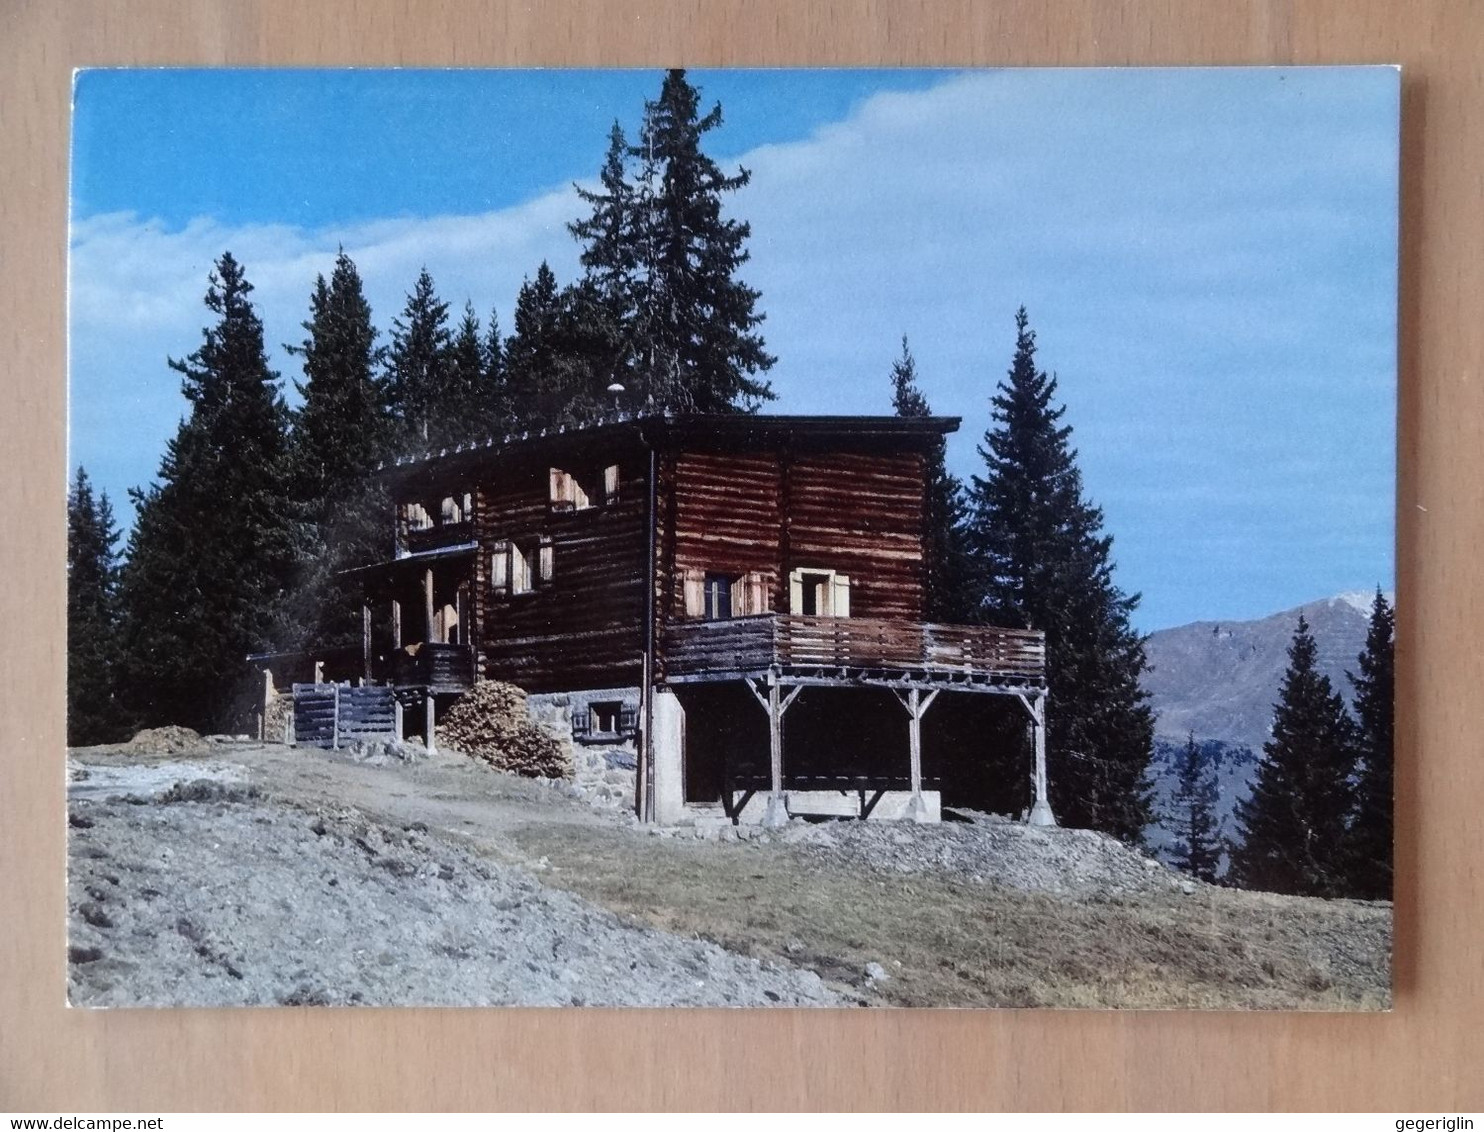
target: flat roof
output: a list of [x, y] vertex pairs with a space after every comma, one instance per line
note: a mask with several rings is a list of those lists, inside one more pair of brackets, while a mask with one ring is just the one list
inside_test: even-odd
[[962, 418], [945, 416], [902, 417], [891, 415], [814, 415], [735, 413], [717, 414], [616, 414], [582, 426], [562, 427], [507, 434], [418, 454], [401, 456], [380, 466], [385, 476], [425, 469], [460, 458], [460, 462], [483, 455], [523, 454], [545, 447], [562, 447], [571, 442], [586, 442], [598, 437], [629, 433], [649, 443], [698, 438], [765, 438], [786, 435], [824, 438], [939, 438], [958, 429]]

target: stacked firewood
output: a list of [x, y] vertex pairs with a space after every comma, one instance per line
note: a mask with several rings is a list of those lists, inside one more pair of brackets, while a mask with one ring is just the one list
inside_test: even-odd
[[436, 728], [439, 748], [457, 750], [486, 761], [496, 768], [531, 777], [570, 778], [573, 771], [569, 750], [555, 736], [531, 720], [527, 712], [525, 691], [513, 685], [494, 681], [481, 681], [461, 697]]

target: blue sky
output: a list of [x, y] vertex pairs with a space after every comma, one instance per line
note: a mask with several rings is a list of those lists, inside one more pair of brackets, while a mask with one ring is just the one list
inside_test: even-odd
[[[961, 475], [975, 471], [992, 388], [1011, 360], [1016, 306], [1027, 305], [1045, 367], [1057, 373], [1089, 495], [1104, 508], [1122, 587], [1145, 595], [1136, 622], [1146, 630], [1196, 619], [1256, 617], [1324, 595], [1393, 583], [1398, 72], [1388, 68], [1214, 70], [691, 72], [706, 100], [722, 102], [726, 124], [707, 139], [711, 154], [754, 173], [729, 210], [753, 225], [746, 279], [761, 290], [778, 412], [887, 412], [887, 371], [907, 333], [933, 408], [965, 418], [949, 457]], [[71, 464], [84, 464], [128, 520], [127, 487], [150, 481], [185, 405], [165, 358], [193, 351], [209, 315], [200, 302], [212, 260], [227, 248], [245, 263], [285, 385], [300, 372], [278, 344], [299, 340], [313, 280], [342, 243], [358, 264], [383, 333], [424, 264], [456, 310], [469, 298], [482, 318], [495, 308], [507, 333], [515, 290], [545, 257], [563, 281], [577, 273], [577, 250], [564, 225], [582, 212], [571, 183], [594, 178], [615, 118], [632, 132], [659, 72], [86, 71], [75, 97], [71, 289]]]

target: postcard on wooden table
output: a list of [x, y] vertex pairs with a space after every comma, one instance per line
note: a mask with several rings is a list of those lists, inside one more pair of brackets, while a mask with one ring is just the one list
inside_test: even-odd
[[74, 1005], [479, 1005], [1384, 1009], [1390, 1004], [1398, 70], [1360, 68], [914, 71], [405, 71], [87, 70], [76, 75], [71, 212], [68, 684], [69, 1000]]

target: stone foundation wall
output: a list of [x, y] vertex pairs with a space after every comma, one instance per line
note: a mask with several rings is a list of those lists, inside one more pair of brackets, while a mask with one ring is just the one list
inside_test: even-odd
[[637, 736], [574, 738], [573, 715], [589, 710], [592, 703], [617, 702], [636, 709], [639, 703], [639, 688], [625, 687], [574, 692], [533, 694], [527, 697], [528, 712], [533, 721], [544, 726], [570, 749], [576, 787], [592, 800], [619, 808], [632, 807], [635, 799], [637, 758]]

